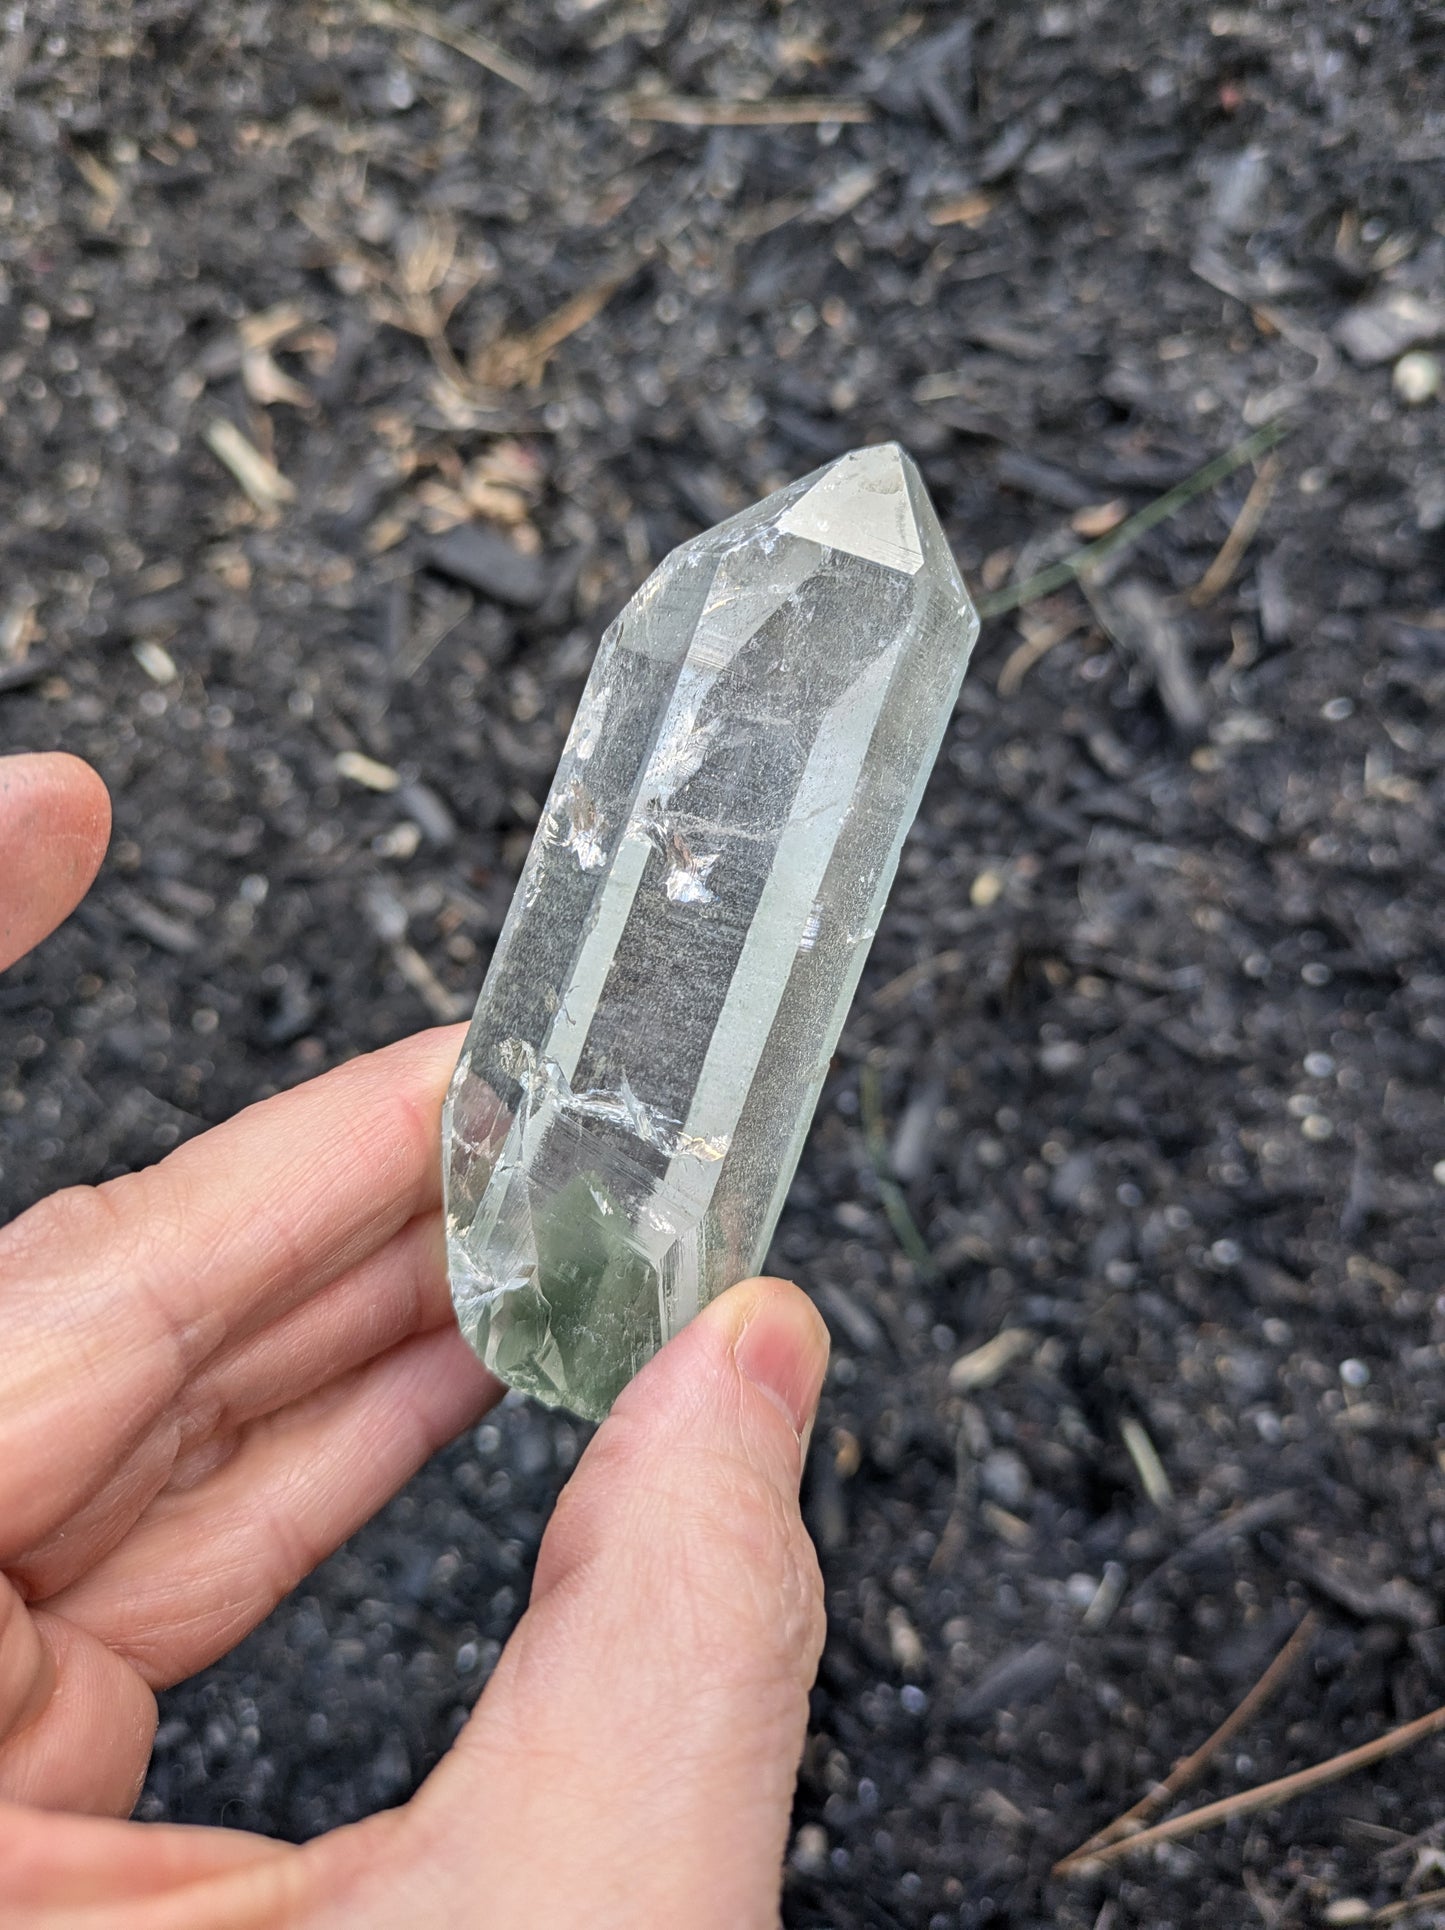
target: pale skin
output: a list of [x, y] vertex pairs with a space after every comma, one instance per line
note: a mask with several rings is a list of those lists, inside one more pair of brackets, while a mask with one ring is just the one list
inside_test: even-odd
[[[433, 1930], [608, 1930], [609, 1926], [742, 1930], [777, 1924], [781, 1860], [823, 1624], [819, 1572], [798, 1511], [797, 1482], [827, 1359], [827, 1332], [803, 1294], [781, 1281], [748, 1281], [716, 1301], [635, 1379], [585, 1452], [544, 1537], [530, 1604], [457, 1744], [407, 1805], [299, 1847], [227, 1830], [128, 1823], [156, 1728], [155, 1693], [222, 1655], [444, 1443], [486, 1411], [503, 1391], [467, 1350], [450, 1319], [440, 1226], [438, 1116], [459, 1033], [422, 1034], [249, 1109], [141, 1174], [46, 1199], [0, 1232], [0, 1917], [9, 1930], [367, 1930], [409, 1922]], [[99, 778], [75, 758], [0, 757], [0, 969], [38, 943], [74, 908], [100, 865], [109, 833], [110, 804]]]

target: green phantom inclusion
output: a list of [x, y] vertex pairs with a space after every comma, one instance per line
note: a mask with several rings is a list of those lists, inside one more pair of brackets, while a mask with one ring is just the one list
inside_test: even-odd
[[447, 1101], [444, 1125], [449, 1266], [459, 1325], [485, 1362], [513, 1386], [592, 1418], [604, 1415], [628, 1378], [711, 1298], [762, 1265], [823, 1080], [977, 633], [978, 621], [914, 463], [896, 444], [859, 449], [679, 548], [650, 577], [604, 636], [477, 1006]]

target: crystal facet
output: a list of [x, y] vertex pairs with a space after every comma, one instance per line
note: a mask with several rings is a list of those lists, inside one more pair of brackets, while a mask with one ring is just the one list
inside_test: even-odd
[[449, 1267], [461, 1330], [499, 1377], [545, 1401], [597, 1418], [650, 1355], [717, 1293], [761, 1266], [840, 1030], [977, 632], [977, 619], [915, 466], [896, 444], [859, 449], [683, 546], [664, 561], [605, 634], [475, 1012], [448, 1099], [445, 1128]]

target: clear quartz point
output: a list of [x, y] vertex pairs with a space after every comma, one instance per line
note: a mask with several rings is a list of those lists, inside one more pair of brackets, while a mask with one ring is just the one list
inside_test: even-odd
[[978, 621], [914, 462], [894, 444], [858, 449], [677, 549], [645, 583], [604, 636], [477, 1006], [447, 1101], [444, 1127], [449, 1265], [457, 1316], [466, 1338], [501, 1379], [552, 1404], [600, 1418], [632, 1374], [709, 1300], [762, 1265], [852, 995], [977, 633]]

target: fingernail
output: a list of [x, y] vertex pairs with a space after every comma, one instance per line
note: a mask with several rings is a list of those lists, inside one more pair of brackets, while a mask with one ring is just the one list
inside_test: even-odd
[[745, 1320], [734, 1344], [734, 1359], [741, 1375], [760, 1389], [783, 1412], [800, 1443], [800, 1459], [805, 1456], [827, 1364], [830, 1343], [825, 1323], [803, 1294], [796, 1288], [770, 1284], [760, 1289], [758, 1301]]

